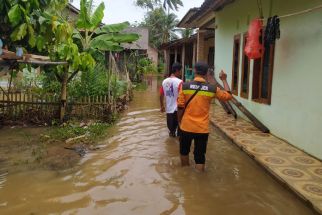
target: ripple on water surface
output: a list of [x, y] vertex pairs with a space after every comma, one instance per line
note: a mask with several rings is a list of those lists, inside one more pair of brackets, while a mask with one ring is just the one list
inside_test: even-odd
[[278, 184], [241, 151], [213, 130], [209, 138], [207, 157], [207, 172], [203, 174], [195, 172], [192, 167], [181, 168], [178, 154], [179, 150], [178, 139], [169, 138], [164, 114], [159, 113], [157, 94], [152, 92], [142, 92], [136, 94], [135, 100], [116, 126], [109, 138], [102, 142], [102, 148], [86, 156], [76, 169], [64, 172], [36, 171], [24, 172], [10, 175], [0, 175], [0, 214], [91, 214], [127, 215], [132, 214], [148, 215], [161, 214], [196, 215], [225, 214], [232, 215], [236, 214], [247, 215], [257, 214], [266, 215], [277, 215], [281, 214], [304, 215], [313, 213], [291, 193]]

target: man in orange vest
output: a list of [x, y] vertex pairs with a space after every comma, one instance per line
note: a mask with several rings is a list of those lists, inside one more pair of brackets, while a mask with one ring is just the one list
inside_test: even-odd
[[179, 93], [178, 100], [178, 118], [181, 130], [180, 141], [180, 147], [181, 163], [183, 167], [189, 165], [189, 157], [190, 149], [193, 139], [195, 144], [194, 151], [195, 168], [200, 171], [205, 171], [205, 157], [209, 133], [209, 112], [212, 99], [216, 98], [223, 101], [227, 101], [232, 99], [229, 86], [226, 79], [227, 75], [222, 71], [220, 74], [220, 79], [222, 80], [225, 91], [215, 86], [215, 81], [213, 76], [208, 74], [208, 66], [206, 63], [198, 62], [194, 66], [195, 78], [193, 82], [184, 83]]

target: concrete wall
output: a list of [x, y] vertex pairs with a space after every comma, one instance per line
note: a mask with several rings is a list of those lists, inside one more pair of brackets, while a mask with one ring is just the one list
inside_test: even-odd
[[[321, 159], [322, 159], [322, 45], [322, 11], [321, 10], [299, 16], [290, 17], [281, 20], [281, 39], [277, 41], [276, 46], [273, 79], [271, 105], [260, 104], [252, 101], [251, 98], [253, 70], [251, 61], [250, 82], [250, 95], [248, 100], [237, 97], [244, 105], [270, 129], [273, 134], [288, 141], [299, 148]], [[221, 11], [217, 13], [216, 18], [217, 30], [216, 28], [215, 49], [216, 54], [215, 61], [217, 75], [220, 69], [224, 69], [228, 74], [228, 82], [231, 83], [233, 47], [233, 38], [235, 34], [247, 32], [249, 21], [258, 16], [258, 12], [256, 0], [236, 0], [235, 3], [228, 5]], [[272, 15], [282, 15], [299, 11], [316, 6], [322, 3], [321, 0], [262, 0], [265, 18]], [[241, 67], [238, 74], [241, 78]], [[239, 87], [242, 85], [239, 78]]]
[[201, 61], [206, 62], [208, 61], [209, 48], [212, 47], [214, 47], [214, 38], [206, 38], [207, 31], [203, 30], [201, 30], [198, 32], [197, 43], [197, 61]]
[[150, 46], [149, 47], [147, 51], [148, 56], [152, 61], [155, 65], [158, 65], [158, 51], [154, 48]]
[[141, 27], [129, 27], [122, 32], [124, 33], [135, 33], [139, 35], [140, 37], [138, 40], [130, 44], [122, 44], [123, 48], [128, 49], [146, 50], [148, 50], [149, 46], [149, 31], [147, 28]]

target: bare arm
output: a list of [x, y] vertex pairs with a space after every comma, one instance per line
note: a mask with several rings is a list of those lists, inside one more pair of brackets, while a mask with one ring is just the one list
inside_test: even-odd
[[227, 74], [222, 71], [221, 71], [219, 75], [219, 77], [222, 81], [223, 82], [224, 90], [221, 90], [218, 83], [214, 78], [214, 76], [213, 72], [208, 73], [208, 74], [207, 78], [209, 83], [214, 85], [217, 86], [216, 93], [216, 98], [222, 101], [229, 101], [232, 97], [230, 90], [229, 83], [228, 85], [227, 78]]
[[230, 88], [228, 83], [227, 80], [227, 74], [222, 71], [221, 72], [219, 76], [223, 83], [224, 87], [225, 90], [229, 92], [230, 92]]
[[178, 109], [177, 114], [179, 126], [180, 126], [183, 116], [184, 112], [185, 104], [185, 97], [183, 93], [182, 88], [181, 88], [179, 92], [178, 101], [177, 99]]
[[160, 94], [160, 110], [161, 112], [165, 112], [164, 99], [164, 95], [162, 94]]
[[161, 112], [165, 112], [164, 100], [164, 96], [163, 87], [161, 87], [160, 90], [160, 110]]
[[177, 115], [179, 125], [180, 125], [183, 117], [184, 109], [185, 108], [178, 108]]
[[[227, 74], [222, 70], [219, 75], [219, 78], [222, 80], [225, 91], [226, 91], [230, 92], [230, 88], [228, 83], [227, 80]], [[218, 82], [215, 80], [214, 76], [214, 72], [212, 71], [208, 73], [207, 78], [208, 82], [213, 85], [218, 86]]]

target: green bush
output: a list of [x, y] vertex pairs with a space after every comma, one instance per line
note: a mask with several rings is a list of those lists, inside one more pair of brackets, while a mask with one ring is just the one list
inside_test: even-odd
[[158, 66], [154, 65], [152, 61], [148, 58], [141, 58], [140, 60], [139, 58], [138, 65], [138, 72], [140, 75], [143, 74], [153, 73], [157, 73], [158, 68], [156, 67]]

